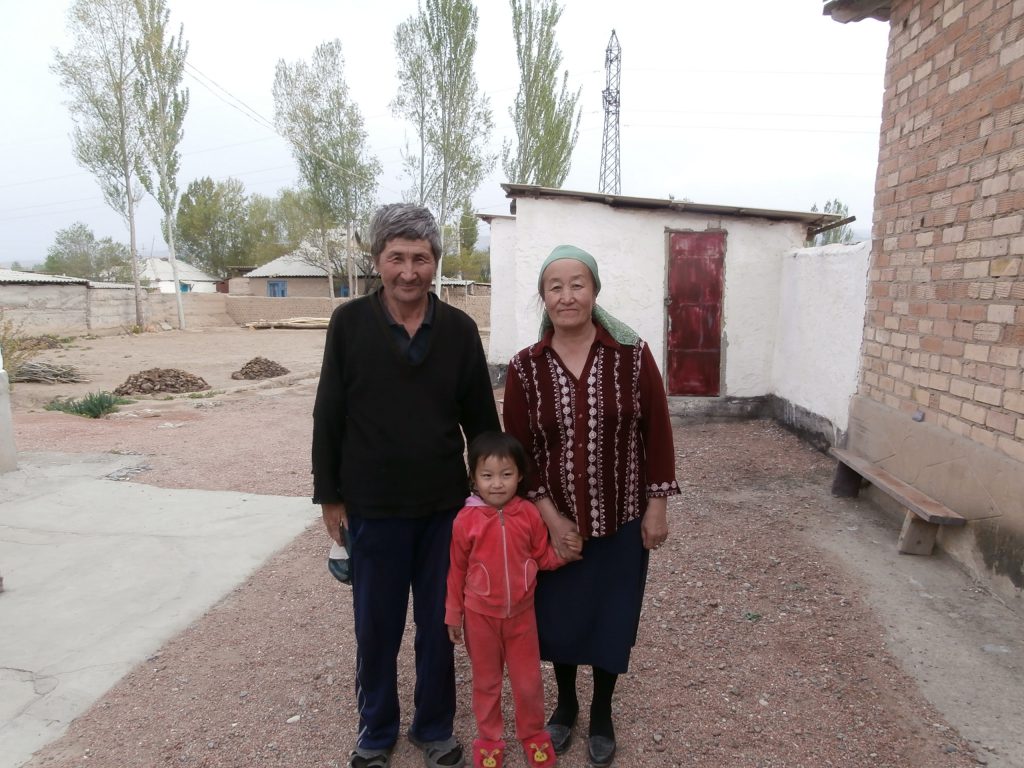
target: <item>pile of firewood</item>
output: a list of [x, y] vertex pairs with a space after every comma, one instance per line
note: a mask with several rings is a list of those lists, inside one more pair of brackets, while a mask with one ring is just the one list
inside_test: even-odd
[[73, 383], [89, 381], [73, 366], [31, 361], [18, 364], [12, 376], [13, 382], [28, 382], [53, 384], [58, 383]]
[[127, 380], [113, 392], [117, 395], [148, 394], [164, 392], [169, 393], [185, 393], [202, 391], [210, 389], [209, 384], [202, 378], [177, 369], [171, 369], [153, 368], [130, 375]]
[[248, 362], [238, 371], [232, 373], [230, 378], [238, 380], [243, 379], [248, 380], [272, 378], [283, 375], [288, 374], [289, 370], [277, 363], [261, 356], [256, 356]]

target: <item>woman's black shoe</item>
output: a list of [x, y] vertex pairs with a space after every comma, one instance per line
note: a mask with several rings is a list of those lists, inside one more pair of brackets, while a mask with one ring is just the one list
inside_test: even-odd
[[592, 768], [607, 768], [613, 761], [616, 750], [616, 741], [612, 738], [596, 735], [591, 735], [588, 740], [588, 755]]
[[562, 755], [568, 750], [572, 743], [573, 731], [572, 726], [550, 723], [545, 727], [551, 739], [553, 749], [556, 755]]

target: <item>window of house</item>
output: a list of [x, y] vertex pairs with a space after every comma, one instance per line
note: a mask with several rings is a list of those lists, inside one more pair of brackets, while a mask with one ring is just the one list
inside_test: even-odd
[[268, 280], [267, 285], [267, 297], [287, 297], [287, 280]]

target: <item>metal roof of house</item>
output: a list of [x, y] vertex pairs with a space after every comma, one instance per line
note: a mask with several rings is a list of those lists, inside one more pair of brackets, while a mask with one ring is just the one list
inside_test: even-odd
[[635, 197], [592, 192], [573, 191], [521, 184], [505, 183], [502, 186], [508, 198], [564, 198], [605, 204], [615, 208], [624, 208], [673, 211], [728, 216], [799, 222], [810, 229], [842, 220], [839, 215], [816, 212], [794, 211], [705, 204], [679, 200]]
[[[142, 261], [142, 268], [139, 276], [141, 280], [160, 281], [173, 281], [173, 271], [169, 260], [160, 258], [149, 258]], [[217, 283], [219, 279], [208, 274], [188, 263], [176, 258], [178, 278], [180, 282], [202, 282]]]
[[[277, 258], [244, 274], [245, 277], [264, 278], [311, 277], [326, 278], [327, 272], [323, 267], [312, 264], [293, 252]], [[362, 276], [362, 271], [356, 262], [355, 269], [357, 275]]]
[[76, 284], [87, 285], [89, 281], [82, 278], [70, 277], [62, 275], [52, 275], [28, 272], [6, 269], [0, 269], [0, 283], [13, 284]]
[[315, 277], [324, 278], [328, 275], [324, 268], [308, 263], [294, 254], [285, 254], [245, 274], [246, 277], [268, 278], [285, 277]]
[[830, 16], [833, 20], [844, 23], [861, 21], [867, 18], [872, 18], [886, 22], [890, 19], [892, 0], [826, 0], [823, 9], [823, 15]]
[[113, 282], [101, 281], [89, 281], [89, 287], [92, 288], [115, 289], [128, 290], [134, 290], [134, 285], [131, 283]]

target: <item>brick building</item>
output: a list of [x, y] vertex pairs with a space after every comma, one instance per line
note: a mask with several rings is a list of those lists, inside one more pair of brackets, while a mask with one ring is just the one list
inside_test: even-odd
[[873, 227], [873, 241], [859, 389], [851, 407], [850, 448], [969, 519], [966, 527], [944, 531], [939, 543], [1003, 593], [1019, 600], [1024, 592], [1024, 297], [1024, 0], [829, 0], [823, 12], [841, 23], [875, 18], [890, 24]]

